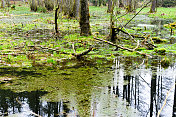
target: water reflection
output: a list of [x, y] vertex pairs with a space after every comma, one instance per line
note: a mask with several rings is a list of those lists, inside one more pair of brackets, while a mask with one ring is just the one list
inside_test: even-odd
[[[161, 68], [160, 64], [159, 59], [153, 59], [151, 65], [153, 65], [149, 68], [145, 68], [147, 67], [145, 65], [139, 66], [141, 67], [130, 71], [131, 70], [126, 71], [124, 65], [126, 59], [118, 58], [115, 60], [114, 73], [114, 80], [113, 78], [114, 85], [112, 85], [112, 92], [119, 97], [123, 98], [125, 100], [129, 103], [129, 105], [135, 108], [140, 112], [140, 116], [145, 117], [149, 116], [151, 117], [155, 117], [159, 114], [158, 113], [162, 107], [164, 105], [164, 107], [160, 113], [160, 117], [164, 117], [166, 116], [171, 117], [174, 112], [173, 108], [175, 109], [174, 93], [174, 89], [172, 89], [170, 93], [169, 91], [173, 86], [175, 82], [176, 74], [175, 76], [176, 70], [174, 67], [170, 67], [166, 69]], [[168, 93], [168, 96], [167, 101], [165, 105], [164, 104], [164, 102], [167, 96]], [[142, 60], [138, 59], [140, 60], [135, 60], [139, 62]]]
[[173, 117], [176, 117], [176, 77], [175, 80], [175, 87], [174, 100], [173, 113]]
[[[144, 30], [141, 32], [146, 33], [148, 33], [153, 36], [158, 36], [161, 38], [167, 39], [166, 38], [170, 39], [170, 31], [168, 29], [164, 28], [164, 24], [168, 24], [172, 22], [174, 22], [174, 20], [173, 19], [169, 19], [155, 18], [151, 18], [145, 15], [137, 15], [134, 19], [127, 27], [129, 28], [136, 29], [133, 27], [139, 27], [137, 28]], [[136, 33], [137, 33], [140, 35], [141, 35], [137, 30]], [[172, 39], [171, 41], [173, 41]], [[151, 32], [148, 32], [149, 31]]]
[[[15, 89], [19, 90], [20, 89], [25, 91], [20, 93], [15, 93], [10, 90], [4, 89], [0, 89], [0, 116], [6, 116], [31, 117], [35, 116], [50, 117], [67, 117], [65, 116], [74, 117], [122, 117], [156, 117], [159, 113], [161, 117], [168, 117], [175, 116], [176, 112], [176, 104], [174, 100], [176, 100], [175, 88], [176, 70], [176, 64], [172, 64], [167, 68], [162, 68], [160, 62], [161, 59], [159, 58], [146, 59], [126, 57], [119, 57], [114, 60], [113, 67], [111, 63], [109, 66], [87, 67], [79, 67], [67, 69], [59, 70], [47, 70], [47, 72], [42, 72], [44, 69], [25, 75], [20, 73], [29, 73], [27, 72], [18, 72], [13, 70], [13, 75], [24, 77], [24, 78], [11, 84], [13, 90]], [[6, 75], [11, 73], [10, 69], [2, 71], [1, 72], [2, 75]], [[24, 90], [34, 89], [33, 88], [39, 90], [28, 92]], [[55, 101], [51, 101], [54, 97]], [[162, 110], [163, 104], [164, 108]]]
[[40, 98], [42, 96], [48, 92], [36, 91], [28, 92], [16, 93], [15, 93], [9, 90], [0, 90], [0, 116], [7, 116], [12, 117], [16, 116], [18, 117], [43, 116], [43, 117], [45, 116], [52, 117], [50, 116], [57, 117], [65, 117], [69, 115], [70, 116], [78, 117], [77, 112], [73, 107], [73, 110], [70, 110], [67, 105], [67, 102], [59, 101], [61, 102], [51, 102], [41, 101]]

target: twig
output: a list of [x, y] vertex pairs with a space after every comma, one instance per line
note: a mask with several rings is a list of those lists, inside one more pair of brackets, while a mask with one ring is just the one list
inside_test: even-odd
[[159, 111], [157, 115], [157, 117], [159, 117], [161, 112], [166, 104], [167, 99], [169, 95], [169, 94], [173, 88], [174, 88], [176, 84], [174, 82], [174, 84], [167, 93], [166, 98], [165, 97], [164, 103], [162, 107]]
[[139, 78], [140, 76], [142, 80], [151, 88], [151, 87], [147, 81], [139, 74]]
[[19, 101], [17, 96], [16, 101], [21, 105], [23, 105], [22, 102]]
[[[121, 31], [124, 33], [128, 34], [131, 37], [131, 39], [133, 39], [134, 42], [136, 42], [136, 40], [133, 38], [133, 36], [127, 32], [127, 30], [125, 29], [125, 27], [119, 22], [119, 20], [117, 19], [118, 22], [125, 31], [124, 31], [121, 29], [121, 30], [119, 29]], [[126, 32], [125, 31], [126, 31]]]
[[[118, 17], [116, 19], [118, 19], [128, 14], [128, 12], [126, 12], [126, 13]], [[140, 7], [142, 7], [142, 6], [144, 7], [144, 6], [147, 6], [151, 1], [147, 3], [145, 5], [144, 4], [146, 1]], [[135, 11], [137, 8], [132, 10], [132, 12]], [[143, 5], [144, 5], [144, 6]]]
[[145, 58], [142, 63], [136, 66], [135, 68], [139, 68], [141, 66], [145, 63]]
[[76, 49], [75, 51], [74, 43], [72, 43], [72, 47], [74, 52], [75, 55], [76, 53]]
[[139, 39], [137, 42], [137, 46], [132, 50], [134, 51], [139, 48]]
[[147, 8], [147, 5], [152, 1], [150, 1], [145, 5], [132, 17], [124, 26], [125, 27], [138, 15], [146, 6]]

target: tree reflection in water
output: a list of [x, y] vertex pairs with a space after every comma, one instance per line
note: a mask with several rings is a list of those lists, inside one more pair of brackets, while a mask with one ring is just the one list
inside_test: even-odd
[[[165, 99], [168, 92], [174, 84], [175, 82], [176, 75], [172, 73], [176, 73], [176, 69], [174, 67], [170, 67], [166, 69], [162, 68], [159, 63], [159, 59], [152, 59], [151, 67], [147, 69], [145, 67], [147, 66], [143, 65], [139, 67], [141, 68], [136, 68], [135, 70], [131, 70], [129, 61], [123, 61], [123, 59], [119, 58], [115, 61], [116, 66], [114, 68], [114, 80], [113, 78], [114, 85], [112, 85], [113, 89], [112, 87], [113, 93], [127, 101], [129, 105], [135, 108], [140, 112], [140, 116], [144, 117], [148, 117], [148, 116], [152, 117], [156, 117], [159, 111], [163, 105]], [[175, 110], [176, 103], [174, 100], [174, 97], [176, 101], [176, 97], [174, 94], [174, 88], [169, 94], [166, 104], [160, 114], [161, 117], [168, 116], [168, 117], [175, 116], [174, 114]], [[139, 61], [141, 60], [137, 60], [135, 61]], [[127, 66], [129, 67], [124, 67]]]
[[176, 76], [175, 78], [175, 89], [174, 96], [174, 100], [173, 113], [173, 117], [176, 117]]
[[[20, 117], [33, 116], [32, 112], [45, 117], [65, 117], [69, 115], [75, 117], [79, 117], [78, 113], [83, 115], [83, 114], [87, 117], [94, 116], [92, 117], [114, 116], [133, 117], [137, 116], [146, 117], [156, 117], [159, 111], [163, 105], [166, 98], [168, 92], [175, 83], [176, 74], [172, 73], [176, 73], [175, 64], [165, 69], [161, 67], [159, 63], [159, 59], [152, 58], [154, 59], [147, 61], [152, 65], [148, 68], [144, 63], [138, 67], [134, 66], [134, 62], [137, 61], [137, 63], [142, 63], [142, 60], [138, 58], [133, 59], [120, 57], [120, 58], [115, 59], [114, 65], [111, 70], [114, 75], [112, 78], [112, 74], [105, 76], [105, 73], [100, 74], [102, 80], [104, 77], [108, 77], [110, 84], [101, 87], [101, 84], [95, 85], [82, 85], [84, 90], [78, 90], [77, 95], [74, 95], [75, 99], [76, 99], [74, 104], [75, 108], [69, 106], [72, 100], [68, 100], [67, 102], [61, 101], [57, 102], [53, 102], [41, 101], [40, 98], [48, 92], [38, 91], [15, 93], [10, 90], [0, 90], [0, 116], [16, 116]], [[162, 117], [175, 117], [176, 109], [176, 96], [174, 88], [169, 94], [167, 101], [160, 115]], [[80, 83], [73, 85], [73, 88], [78, 87], [79, 88]], [[73, 97], [73, 92], [64, 89], [64, 91], [68, 91]], [[95, 74], [93, 74], [89, 80], [94, 79]], [[82, 93], [87, 91], [87, 95]], [[91, 112], [85, 112], [85, 110], [90, 111]], [[82, 83], [85, 83], [84, 78]], [[20, 101], [23, 104], [19, 104]], [[80, 111], [82, 108], [82, 114]], [[78, 112], [75, 110], [78, 109]], [[103, 70], [106, 71], [106, 69]], [[75, 104], [76, 102], [77, 106]]]
[[0, 116], [14, 116], [21, 117], [34, 116], [34, 113], [41, 116], [56, 117], [65, 117], [69, 114], [71, 115], [73, 114], [77, 117], [76, 111], [72, 110], [71, 110], [68, 108], [66, 103], [62, 101], [58, 102], [51, 102], [41, 101], [40, 98], [42, 96], [48, 92], [36, 91], [28, 92], [16, 93], [15, 93], [9, 90], [0, 90]]

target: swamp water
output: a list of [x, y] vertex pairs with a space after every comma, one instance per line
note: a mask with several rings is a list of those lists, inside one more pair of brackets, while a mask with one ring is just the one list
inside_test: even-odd
[[130, 23], [128, 26], [128, 28], [131, 28], [135, 30], [137, 29], [136, 33], [140, 35], [142, 34], [140, 33], [139, 32], [139, 30], [144, 30], [142, 31], [144, 35], [148, 34], [147, 35], [155, 36], [159, 36], [160, 38], [169, 39], [170, 37], [170, 29], [168, 29], [164, 28], [164, 25], [167, 24], [174, 22], [174, 20], [172, 19], [168, 19], [156, 18], [158, 17], [154, 18], [151, 18], [146, 15], [137, 15]]
[[168, 68], [162, 68], [160, 64], [160, 58], [145, 59], [129, 57], [118, 57], [112, 62], [104, 63], [100, 65], [95, 62], [78, 62], [79, 64], [72, 67], [63, 67], [59, 69], [33, 68], [29, 69], [3, 68], [0, 69], [1, 77], [5, 77], [7, 78], [11, 76], [16, 77], [16, 80], [0, 85], [0, 116], [20, 117], [35, 116], [52, 117], [50, 116], [63, 117], [67, 116], [72, 117], [116, 117], [141, 117], [156, 116], [163, 105], [166, 98], [168, 99], [160, 115], [162, 117], [171, 117], [175, 110], [173, 112], [174, 100], [174, 94], [176, 74], [176, 64], [174, 61]]

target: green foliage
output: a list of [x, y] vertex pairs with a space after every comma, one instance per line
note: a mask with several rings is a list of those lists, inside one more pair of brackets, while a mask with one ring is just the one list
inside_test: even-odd
[[53, 65], [57, 64], [56, 60], [55, 60], [52, 58], [48, 58], [47, 61], [50, 65], [51, 62]]
[[1, 44], [0, 46], [0, 50], [3, 50], [3, 46]]
[[172, 22], [174, 23], [165, 24], [164, 27], [167, 28], [172, 29], [176, 29], [176, 22]]
[[[149, 17], [163, 18], [166, 19], [176, 19], [175, 13], [176, 9], [176, 7], [167, 8], [159, 7], [157, 8], [157, 12], [155, 13], [150, 14], [148, 13], [150, 9], [149, 7], [145, 8], [144, 8], [141, 13], [144, 14], [148, 14]], [[139, 10], [138, 8], [137, 11]]]
[[46, 13], [47, 11], [46, 7], [41, 7], [43, 6], [37, 8], [37, 12], [41, 12]]
[[166, 43], [168, 41], [166, 39], [162, 39], [158, 37], [152, 37], [152, 41], [154, 41], [154, 43]]
[[30, 8], [26, 6], [17, 6], [16, 4], [15, 10], [10, 10], [10, 13], [14, 15], [27, 14], [32, 14], [32, 12], [30, 12]]

